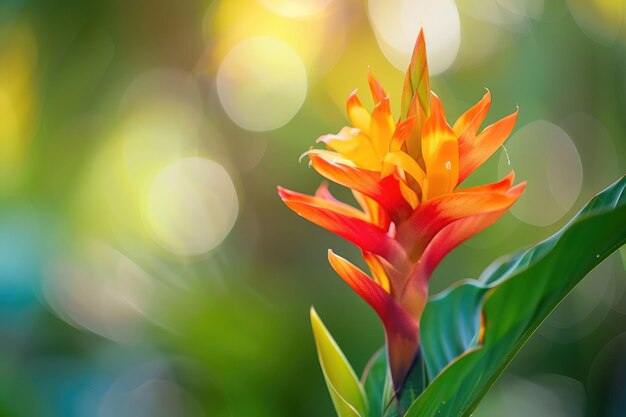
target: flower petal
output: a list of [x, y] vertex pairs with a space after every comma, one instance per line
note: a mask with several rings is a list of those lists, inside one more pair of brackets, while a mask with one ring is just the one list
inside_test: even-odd
[[391, 176], [382, 179], [379, 172], [352, 167], [329, 160], [317, 154], [309, 155], [312, 167], [323, 176], [332, 181], [351, 189], [356, 190], [368, 196], [381, 205], [389, 214], [394, 221], [397, 221], [410, 213], [412, 207], [403, 199], [398, 180]]
[[408, 220], [398, 227], [397, 238], [403, 248], [407, 248], [410, 257], [415, 260], [419, 259], [428, 244], [442, 229], [452, 223], [462, 219], [491, 212], [499, 211], [509, 207], [519, 197], [515, 193], [505, 192], [478, 192], [469, 190], [469, 192], [459, 191], [452, 194], [446, 194], [435, 198], [419, 205]]
[[370, 270], [374, 279], [387, 293], [391, 294], [391, 284], [390, 279], [385, 270], [379, 258], [379, 257], [368, 252], [362, 252], [363, 259], [364, 259]]
[[369, 138], [377, 152], [379, 157], [381, 157], [385, 155], [389, 149], [392, 137], [396, 127], [391, 111], [389, 96], [382, 98], [375, 107], [371, 115], [370, 134]]
[[443, 107], [437, 96], [433, 92], [432, 97], [431, 113], [422, 130], [422, 149], [429, 186], [428, 194], [423, 193], [422, 201], [444, 194], [449, 193], [457, 186], [459, 173], [459, 153], [456, 135], [445, 119]]
[[353, 195], [358, 203], [366, 214], [371, 222], [379, 227], [384, 230], [388, 230], [390, 225], [391, 220], [387, 212], [375, 201], [369, 197], [358, 191], [352, 190]]
[[409, 136], [410, 136], [416, 121], [416, 117], [410, 117], [405, 120], [397, 124], [394, 131], [388, 150], [391, 152], [397, 150], [401, 150], [402, 146]]
[[401, 387], [414, 360], [419, 344], [419, 329], [417, 321], [392, 297], [378, 284], [368, 277], [365, 273], [343, 258], [336, 255], [329, 250], [328, 258], [332, 267], [357, 294], [362, 298], [376, 311], [384, 324], [392, 379], [396, 388]]
[[[279, 195], [283, 201], [293, 203], [299, 203], [311, 205], [338, 213], [350, 217], [364, 221], [367, 221], [366, 214], [349, 205], [332, 198], [327, 198], [331, 195], [328, 190], [324, 191], [324, 183], [318, 189], [315, 196], [308, 195], [292, 191], [279, 186], [278, 191]], [[318, 197], [317, 193], [321, 193], [322, 195]]]
[[442, 259], [455, 248], [469, 238], [483, 230], [492, 224], [504, 214], [517, 200], [525, 188], [526, 183], [520, 183], [505, 193], [508, 198], [508, 202], [496, 210], [471, 216], [452, 222], [435, 235], [426, 248], [420, 260], [420, 276], [427, 280]]
[[389, 237], [382, 229], [367, 221], [364, 214], [356, 209], [343, 203], [338, 204], [319, 197], [310, 196], [278, 187], [279, 194], [284, 203], [295, 212], [308, 220], [326, 229], [351, 242], [361, 249], [389, 259], [392, 259], [403, 253], [397, 242]]
[[299, 161], [301, 161], [305, 156], [310, 158], [314, 155], [324, 159], [324, 160], [352, 167], [356, 167], [356, 165], [351, 161], [345, 158], [337, 152], [324, 149], [319, 149], [311, 148], [300, 156]]
[[[402, 107], [401, 114], [407, 118], [412, 106], [419, 106], [425, 115], [429, 115], [430, 109], [430, 93], [429, 78], [426, 49], [423, 29], [421, 29], [413, 51], [412, 58], [406, 73], [402, 96]], [[413, 100], [415, 96], [419, 100]]]
[[357, 95], [357, 90], [353, 90], [349, 96], [347, 102], [347, 113], [350, 120], [353, 126], [361, 130], [365, 135], [369, 136], [369, 129], [371, 121], [371, 117], [370, 113], [366, 110], [361, 101]]
[[491, 101], [491, 95], [488, 89], [487, 91], [481, 100], [458, 118], [453, 127], [453, 129], [458, 138], [459, 145], [474, 139], [490, 107]]
[[414, 159], [412, 159], [406, 152], [399, 150], [397, 151], [393, 151], [386, 154], [382, 161], [383, 170], [381, 175], [385, 176], [392, 173], [394, 167], [398, 167], [411, 176], [417, 183], [421, 185], [426, 177], [426, 173], [421, 168]]
[[353, 162], [355, 166], [361, 167], [367, 169], [379, 169], [380, 163], [377, 153], [368, 137], [361, 133], [361, 131], [357, 128], [344, 127], [337, 135], [325, 135], [318, 138], [317, 143], [322, 142], [329, 148], [339, 153], [344, 158]]
[[511, 187], [514, 181], [515, 177], [514, 171], [512, 171], [501, 180], [493, 183], [487, 184], [471, 187], [460, 189], [455, 192], [463, 193], [476, 192], [476, 193], [487, 192], [499, 192], [504, 193], [508, 191]]
[[385, 91], [377, 80], [372, 73], [370, 69], [368, 69], [368, 82], [373, 99], [375, 104], [377, 104], [382, 101], [385, 97], [389, 97]]
[[517, 111], [487, 127], [473, 140], [465, 142], [459, 145], [459, 184], [470, 174], [490, 157], [502, 144], [511, 133], [517, 119], [518, 111]]

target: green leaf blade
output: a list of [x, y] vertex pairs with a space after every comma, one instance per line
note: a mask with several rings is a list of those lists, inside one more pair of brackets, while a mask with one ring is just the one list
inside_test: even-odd
[[[479, 281], [467, 281], [427, 305], [422, 326], [421, 336], [429, 372], [438, 375], [406, 413], [406, 417], [440, 416], [445, 417], [469, 416], [479, 402], [515, 355], [541, 323], [582, 278], [610, 254], [626, 243], [626, 176], [593, 199], [559, 232], [537, 245], [487, 269]], [[480, 329], [479, 312], [484, 315], [486, 326], [482, 346], [472, 345]], [[455, 316], [450, 311], [464, 303], [463, 309]], [[451, 333], [464, 327], [469, 334], [460, 335]], [[462, 314], [470, 314], [471, 319], [468, 323]]]

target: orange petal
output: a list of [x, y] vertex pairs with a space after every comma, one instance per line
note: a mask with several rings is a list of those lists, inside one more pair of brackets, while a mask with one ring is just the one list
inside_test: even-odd
[[[422, 135], [423, 127], [427, 119], [427, 117], [419, 105], [413, 106], [412, 104], [408, 117], [415, 119], [411, 130], [405, 142], [407, 153], [424, 168], [425, 166], [422, 151]], [[418, 101], [418, 99], [416, 94], [414, 101]]]
[[416, 118], [414, 117], [410, 117], [405, 120], [397, 124], [394, 131], [389, 147], [390, 152], [401, 149], [403, 144], [410, 135], [413, 129]]
[[380, 317], [385, 329], [387, 348], [393, 382], [396, 390], [401, 387], [413, 362], [419, 346], [419, 326], [415, 319], [392, 297], [378, 284], [368, 277], [365, 273], [343, 258], [336, 255], [330, 250], [328, 256], [330, 264], [333, 268], [355, 292], [373, 308]]
[[309, 155], [311, 162], [311, 166], [323, 176], [332, 181], [351, 189], [356, 190], [368, 196], [381, 205], [394, 221], [398, 221], [405, 216], [411, 211], [410, 205], [404, 200], [399, 187], [398, 180], [391, 176], [382, 179], [379, 172], [357, 168], [327, 160], [327, 159], [316, 154]]
[[415, 209], [419, 203], [419, 199], [416, 192], [407, 184], [406, 180], [400, 178], [399, 180], [398, 178], [401, 193], [406, 202], [410, 205], [412, 209]]
[[419, 205], [408, 220], [399, 226], [397, 233], [397, 239], [403, 247], [409, 251], [411, 258], [415, 260], [419, 258], [429, 243], [443, 228], [456, 221], [466, 218], [491, 212], [499, 211], [509, 207], [519, 196], [508, 192], [464, 192], [460, 191], [452, 194], [446, 194], [435, 198]]
[[368, 69], [368, 82], [373, 99], [375, 104], [377, 104], [383, 100], [384, 98], [388, 96], [387, 94], [372, 73], [370, 69]]
[[429, 183], [429, 191], [427, 195], [423, 194], [422, 201], [450, 192], [457, 186], [459, 173], [459, 154], [456, 135], [445, 119], [445, 115], [440, 100], [433, 92], [432, 97], [431, 114], [426, 122], [422, 131], [422, 148], [423, 156], [426, 168], [426, 173]]
[[518, 115], [518, 110], [491, 125], [485, 128], [474, 140], [465, 142], [459, 146], [459, 184], [470, 174], [490, 157], [503, 143], [512, 131]]
[[487, 192], [497, 192], [504, 193], [508, 191], [511, 187], [514, 181], [515, 177], [514, 171], [512, 171], [501, 180], [497, 182], [488, 184], [465, 188], [455, 191], [461, 193], [465, 193], [474, 192], [478, 193]]
[[[412, 58], [406, 73], [402, 96], [402, 106], [401, 115], [408, 117], [412, 106], [419, 106], [425, 115], [428, 116], [430, 111], [430, 94], [429, 77], [426, 50], [423, 28], [421, 29], [413, 51]], [[417, 96], [417, 100], [412, 99]]]
[[364, 213], [353, 207], [337, 200], [331, 195], [325, 183], [322, 183], [316, 192], [315, 196], [308, 195], [292, 191], [279, 186], [278, 191], [280, 197], [287, 205], [292, 204], [305, 204], [317, 207], [318, 208], [335, 212], [342, 215], [363, 221], [367, 221], [367, 217]]
[[375, 201], [369, 197], [358, 191], [352, 189], [352, 193], [357, 202], [369, 218], [369, 221], [376, 225], [384, 230], [388, 230], [391, 220], [389, 216], [385, 210]]
[[386, 258], [393, 258], [403, 251], [395, 241], [388, 236], [386, 232], [366, 220], [363, 213], [345, 204], [337, 204], [322, 198], [304, 195], [278, 187], [278, 191], [281, 198], [286, 205], [301, 216], [314, 223], [334, 233], [351, 242], [361, 249]]
[[458, 118], [453, 127], [453, 129], [458, 138], [459, 145], [474, 139], [490, 107], [491, 101], [491, 96], [488, 89], [486, 93], [480, 101]]
[[374, 279], [387, 293], [391, 293], [391, 286], [390, 279], [382, 265], [381, 261], [377, 256], [367, 252], [362, 253], [364, 259], [370, 270]]
[[509, 190], [506, 194], [508, 198], [508, 202], [496, 210], [467, 217], [461, 219], [451, 223], [442, 229], [431, 241], [426, 248], [420, 260], [420, 265], [421, 270], [418, 274], [421, 279], [428, 280], [435, 268], [444, 257], [455, 248], [469, 238], [483, 230], [492, 224], [504, 214], [517, 200], [525, 188], [525, 183], [521, 183]]
[[369, 136], [369, 129], [371, 121], [371, 115], [365, 108], [360, 100], [357, 95], [357, 90], [354, 90], [349, 96], [347, 102], [347, 110], [348, 116], [353, 126], [359, 129], [367, 136]]

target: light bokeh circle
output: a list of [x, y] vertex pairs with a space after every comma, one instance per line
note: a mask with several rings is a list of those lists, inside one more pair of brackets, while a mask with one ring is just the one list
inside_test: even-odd
[[[499, 163], [499, 176], [502, 177], [513, 169], [516, 173], [516, 177], [528, 182], [524, 192], [510, 210], [513, 215], [526, 223], [538, 226], [548, 226], [560, 220], [572, 207], [580, 194], [583, 178], [583, 168], [577, 148], [565, 131], [553, 123], [543, 120], [537, 120], [521, 128], [506, 142], [506, 152], [502, 153]], [[511, 162], [507, 161], [507, 153]]]
[[237, 194], [234, 183], [225, 168], [217, 162], [201, 157], [187, 157], [175, 161], [167, 166], [156, 176], [149, 189], [145, 216], [146, 224], [155, 241], [162, 247], [171, 253], [182, 256], [201, 255], [213, 249], [223, 241], [229, 233], [237, 218], [239, 207]]
[[427, 44], [427, 53], [430, 73], [434, 75], [444, 72], [452, 65], [459, 51], [461, 39], [461, 32], [460, 19], [457, 7], [453, 0], [368, 0], [368, 14], [378, 42], [385, 56], [395, 67], [402, 71], [406, 70], [420, 29], [423, 27]]
[[217, 74], [217, 91], [222, 106], [230, 118], [242, 128], [253, 131], [266, 131], [276, 129], [284, 125], [296, 115], [305, 100], [308, 86], [306, 68], [300, 56], [287, 44], [271, 36], [260, 36], [247, 39], [234, 46], [226, 55], [220, 64]]

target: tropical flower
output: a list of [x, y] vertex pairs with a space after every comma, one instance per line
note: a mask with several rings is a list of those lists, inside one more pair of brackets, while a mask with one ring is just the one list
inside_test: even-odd
[[280, 198], [296, 213], [342, 237], [360, 248], [372, 278], [350, 262], [329, 250], [328, 257], [333, 268], [380, 316], [385, 329], [388, 358], [394, 386], [400, 389], [419, 351], [419, 322], [427, 300], [429, 279], [438, 263], [453, 249], [467, 239], [495, 222], [517, 200], [525, 186], [524, 182], [513, 187], [514, 173], [495, 183], [467, 188], [459, 188], [460, 184], [499, 148], [511, 132], [517, 117], [517, 111], [479, 131], [490, 106], [491, 97], [488, 91], [480, 101], [459, 117], [453, 125], [448, 124], [441, 101], [430, 89], [424, 35], [420, 32], [406, 76], [402, 96], [402, 115], [396, 123], [391, 111], [390, 98], [372, 74], [368, 74], [370, 88], [375, 104], [371, 113], [365, 108], [355, 92], [350, 94], [347, 101], [347, 112], [352, 126], [344, 127], [338, 134], [321, 136], [318, 140], [328, 149], [311, 149], [306, 153], [313, 168], [324, 177], [351, 190], [360, 208], [339, 201], [331, 195], [327, 183], [322, 183], [313, 197], [278, 187]]

